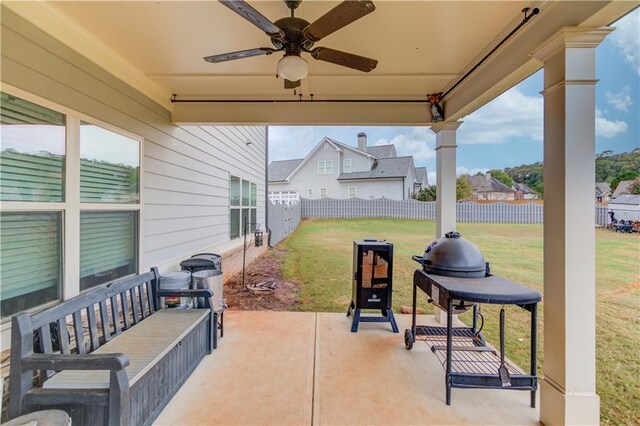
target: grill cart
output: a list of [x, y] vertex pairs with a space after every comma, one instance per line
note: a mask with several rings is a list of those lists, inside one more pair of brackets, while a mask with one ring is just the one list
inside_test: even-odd
[[[541, 299], [540, 293], [503, 278], [491, 275], [478, 249], [471, 243], [462, 239], [458, 233], [451, 233], [428, 246], [423, 257], [413, 256], [424, 268], [414, 271], [413, 286], [413, 308], [411, 329], [405, 330], [405, 347], [410, 350], [416, 340], [426, 341], [445, 369], [446, 403], [451, 404], [451, 388], [486, 388], [531, 391], [531, 407], [535, 407], [537, 384], [536, 368], [537, 326], [537, 304]], [[505, 358], [505, 312], [504, 305], [516, 305], [531, 314], [530, 336], [530, 372], [525, 372]], [[477, 325], [479, 303], [503, 305], [500, 314], [500, 346], [498, 350], [486, 343]], [[416, 325], [417, 288], [428, 294], [431, 303], [447, 312], [446, 326]], [[473, 308], [473, 326], [453, 327], [453, 315], [464, 312]]]
[[[360, 322], [390, 322], [393, 332], [399, 333], [391, 307], [392, 299], [393, 244], [375, 239], [366, 239], [353, 242], [353, 266], [352, 299], [346, 317], [353, 315], [353, 319], [351, 331], [356, 333]], [[382, 316], [361, 316], [361, 309], [378, 310]]]

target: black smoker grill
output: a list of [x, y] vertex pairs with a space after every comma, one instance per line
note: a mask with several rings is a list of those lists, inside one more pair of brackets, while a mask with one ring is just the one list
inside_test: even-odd
[[[424, 268], [415, 271], [413, 281], [413, 308], [411, 329], [405, 330], [405, 346], [409, 351], [417, 339], [427, 342], [446, 370], [446, 404], [451, 405], [451, 388], [484, 388], [526, 390], [531, 392], [531, 407], [535, 407], [535, 397], [537, 388], [536, 363], [537, 329], [537, 304], [541, 299], [540, 293], [513, 282], [490, 274], [488, 265], [475, 245], [461, 238], [458, 232], [450, 232], [427, 247], [423, 256], [413, 256], [414, 260], [420, 263]], [[505, 359], [504, 347], [505, 313], [504, 305], [516, 305], [531, 313], [530, 373], [526, 373], [514, 364]], [[500, 346], [499, 350], [486, 343], [477, 324], [477, 318], [482, 317], [477, 306], [481, 303], [503, 305], [500, 312]], [[447, 312], [447, 322], [445, 327], [437, 326], [416, 325], [416, 300], [418, 287], [430, 297], [429, 302]], [[473, 322], [471, 327], [452, 327], [453, 315], [464, 312], [473, 307]]]
[[[353, 267], [352, 300], [347, 313], [347, 317], [353, 315], [351, 332], [357, 332], [359, 322], [390, 322], [393, 331], [397, 334], [398, 330], [391, 307], [392, 297], [393, 249], [393, 244], [375, 239], [365, 239], [360, 241], [353, 241]], [[381, 312], [382, 316], [361, 316], [361, 309], [375, 309]]]

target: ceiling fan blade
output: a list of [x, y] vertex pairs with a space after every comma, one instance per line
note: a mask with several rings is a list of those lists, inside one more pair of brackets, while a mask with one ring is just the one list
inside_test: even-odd
[[247, 50], [232, 52], [221, 54], [208, 56], [203, 58], [206, 61], [212, 63], [218, 63], [233, 60], [256, 56], [263, 55], [269, 55], [276, 51], [275, 49], [267, 48], [256, 48]]
[[270, 36], [284, 38], [284, 32], [277, 26], [255, 9], [243, 0], [220, 0], [218, 1], [262, 30]]
[[304, 30], [304, 35], [311, 41], [316, 42], [336, 31], [353, 22], [374, 11], [375, 7], [372, 1], [368, 0], [346, 0], [338, 5], [309, 25]]
[[310, 52], [313, 58], [319, 60], [328, 62], [340, 65], [365, 72], [369, 72], [376, 68], [378, 62], [377, 60], [357, 55], [341, 51], [323, 47], [319, 47], [314, 49]]
[[300, 80], [294, 81], [292, 81], [285, 79], [284, 84], [284, 88], [287, 89], [293, 89], [301, 86], [301, 82]]

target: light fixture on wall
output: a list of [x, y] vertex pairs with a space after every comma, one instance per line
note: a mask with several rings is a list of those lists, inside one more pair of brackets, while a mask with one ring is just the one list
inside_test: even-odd
[[304, 79], [307, 75], [309, 66], [306, 60], [297, 54], [288, 54], [278, 61], [277, 68], [277, 73], [279, 77], [294, 82]]

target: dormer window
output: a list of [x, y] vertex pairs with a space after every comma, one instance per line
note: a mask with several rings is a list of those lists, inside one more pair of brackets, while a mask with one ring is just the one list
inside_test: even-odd
[[343, 162], [343, 173], [351, 173], [352, 171], [352, 160], [350, 159], [344, 159]]
[[333, 174], [333, 167], [332, 160], [326, 160], [322, 161], [318, 161], [318, 174], [321, 175], [329, 174]]

